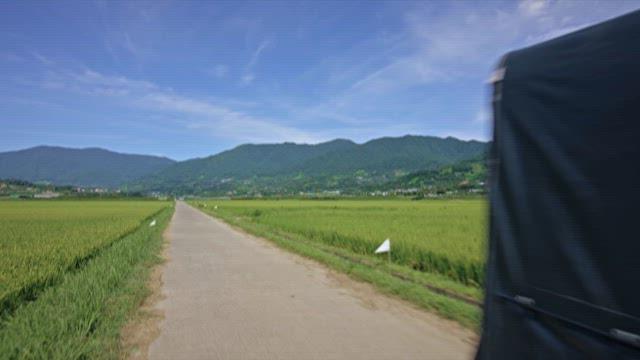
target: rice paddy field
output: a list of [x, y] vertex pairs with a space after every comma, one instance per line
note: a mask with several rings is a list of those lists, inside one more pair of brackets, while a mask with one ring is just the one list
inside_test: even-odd
[[[0, 348], [1, 358], [50, 358], [117, 357], [117, 335], [129, 311], [136, 308], [145, 287], [145, 272], [159, 250], [162, 228], [168, 223], [172, 209], [172, 202], [137, 200], [56, 200], [52, 201], [0, 201]], [[149, 227], [151, 219], [157, 219], [157, 226]], [[113, 351], [105, 350], [106, 342]], [[109, 307], [118, 304], [117, 308]]]
[[163, 208], [166, 204], [149, 201], [37, 201], [29, 202], [5, 201], [0, 203], [0, 251], [3, 255], [0, 259], [0, 304], [4, 305], [3, 310], [14, 306], [20, 297], [31, 298], [32, 292], [55, 280], [57, 276], [75, 266], [84, 259], [115, 240], [131, 232], [139, 226], [142, 220]]
[[386, 238], [391, 239], [391, 261], [417, 271], [439, 274], [460, 283], [475, 287], [482, 286], [484, 279], [484, 267], [487, 227], [487, 204], [485, 199], [462, 199], [458, 200], [427, 200], [423, 201], [393, 200], [218, 200], [195, 201], [191, 203], [214, 215], [240, 223], [251, 223], [286, 233], [298, 235], [315, 242], [350, 251], [356, 254], [374, 257], [373, 252]]

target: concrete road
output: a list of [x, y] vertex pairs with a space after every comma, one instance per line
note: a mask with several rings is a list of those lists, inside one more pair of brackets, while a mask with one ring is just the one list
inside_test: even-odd
[[419, 310], [409, 304], [376, 293], [371, 286], [353, 281], [316, 263], [277, 248], [265, 240], [247, 235], [179, 201], [167, 235], [169, 239], [168, 260], [164, 270], [162, 291], [165, 298], [157, 305], [165, 317], [160, 326], [160, 336], [149, 346], [150, 359], [393, 359], [469, 359], [473, 357], [475, 335], [455, 324]]

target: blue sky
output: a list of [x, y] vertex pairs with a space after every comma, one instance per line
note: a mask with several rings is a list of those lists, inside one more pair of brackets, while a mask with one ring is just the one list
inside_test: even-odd
[[242, 143], [291, 142], [316, 143], [339, 137], [362, 142], [376, 137], [420, 134], [486, 140], [489, 136], [488, 88], [485, 82], [501, 53], [522, 47], [640, 8], [639, 1], [540, 1], [380, 2], [281, 2], [87, 1], [66, 2], [1, 1], [0, 6], [0, 152], [44, 144], [77, 147], [102, 147], [121, 152], [155, 154], [180, 159], [209, 155]]

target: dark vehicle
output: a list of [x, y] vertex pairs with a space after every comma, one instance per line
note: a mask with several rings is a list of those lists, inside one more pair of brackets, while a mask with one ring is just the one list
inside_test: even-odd
[[509, 53], [504, 57], [494, 78], [494, 141], [490, 157], [491, 176], [490, 181], [490, 241], [483, 335], [476, 359], [640, 359], [640, 109], [640, 12], [635, 12], [538, 45]]

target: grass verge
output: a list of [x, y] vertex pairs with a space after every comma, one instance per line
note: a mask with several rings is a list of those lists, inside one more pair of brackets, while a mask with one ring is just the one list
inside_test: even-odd
[[475, 331], [479, 331], [482, 314], [479, 305], [482, 300], [482, 291], [478, 288], [461, 284], [440, 275], [415, 271], [407, 267], [391, 263], [381, 259], [359, 255], [349, 251], [310, 240], [299, 235], [285, 232], [252, 221], [248, 218], [233, 216], [226, 216], [211, 209], [199, 209], [249, 233], [269, 240], [282, 248], [323, 263], [331, 268], [344, 273], [357, 280], [371, 283], [381, 292], [399, 297], [446, 318], [454, 320], [466, 327]]
[[172, 206], [155, 215], [157, 225], [153, 227], [146, 226], [146, 221], [134, 232], [122, 238], [88, 260], [80, 270], [65, 274], [56, 285], [45, 289], [35, 301], [23, 304], [8, 318], [3, 321], [0, 327], [0, 359], [116, 359], [121, 355], [120, 332], [122, 327], [132, 315], [148, 294], [147, 281], [152, 266], [160, 262], [159, 254], [163, 243], [162, 234], [173, 213]]

